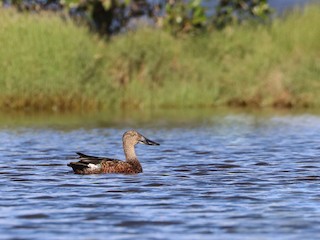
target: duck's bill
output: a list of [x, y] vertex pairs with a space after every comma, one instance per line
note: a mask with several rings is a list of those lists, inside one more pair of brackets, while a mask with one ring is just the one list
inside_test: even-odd
[[144, 137], [140, 142], [147, 145], [161, 145], [159, 143], [155, 142]]

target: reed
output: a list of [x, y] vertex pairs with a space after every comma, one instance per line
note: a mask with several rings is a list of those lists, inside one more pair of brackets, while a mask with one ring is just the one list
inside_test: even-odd
[[112, 108], [191, 108], [225, 106], [286, 107], [320, 107], [320, 100], [318, 96], [320, 69], [320, 33], [315, 27], [320, 20], [320, 5], [312, 5], [302, 10], [293, 11], [284, 17], [276, 19], [269, 25], [253, 25], [235, 26], [227, 28], [223, 31], [212, 31], [200, 36], [185, 36], [177, 39], [161, 29], [142, 29], [117, 36], [108, 41], [104, 41], [87, 32], [85, 28], [76, 26], [69, 21], [56, 16], [40, 15], [23, 15], [7, 10], [0, 10], [0, 108], [5, 109], [20, 109], [66, 111], [82, 111]]
[[76, 27], [71, 21], [63, 19], [54, 15], [43, 15], [19, 14], [10, 10], [1, 10], [0, 13], [0, 87], [0, 105], [2, 108], [17, 109], [30, 109], [43, 110], [54, 109], [69, 110], [90, 107], [98, 105], [90, 86], [90, 81], [96, 81], [99, 74], [97, 68], [99, 56], [97, 55], [101, 50], [102, 43], [93, 37], [83, 28]]

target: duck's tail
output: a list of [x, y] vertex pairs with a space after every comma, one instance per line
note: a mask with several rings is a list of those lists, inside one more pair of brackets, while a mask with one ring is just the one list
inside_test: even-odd
[[70, 167], [71, 167], [75, 173], [80, 174], [84, 174], [85, 169], [89, 168], [88, 167], [88, 164], [83, 163], [79, 162], [71, 162], [66, 165]]

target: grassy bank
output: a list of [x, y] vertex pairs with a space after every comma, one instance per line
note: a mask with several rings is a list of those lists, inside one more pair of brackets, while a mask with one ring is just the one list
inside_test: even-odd
[[55, 16], [22, 15], [8, 10], [0, 10], [0, 109], [22, 109], [58, 111], [91, 110], [122, 107], [135, 108], [168, 108], [221, 106], [292, 107], [320, 107], [319, 91], [320, 87], [320, 32], [316, 27], [320, 19], [320, 9], [318, 4], [307, 8], [302, 12], [293, 12], [285, 18], [276, 20], [269, 26], [245, 26], [229, 28], [221, 32], [215, 32], [202, 36], [177, 39], [160, 30], [145, 29], [115, 37], [109, 42], [102, 41], [91, 35], [83, 28], [76, 27], [71, 22], [62, 20]]

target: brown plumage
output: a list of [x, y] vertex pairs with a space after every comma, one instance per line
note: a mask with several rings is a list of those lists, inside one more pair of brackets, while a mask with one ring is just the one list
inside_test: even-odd
[[126, 159], [124, 162], [120, 160], [101, 157], [90, 156], [82, 153], [76, 152], [79, 156], [80, 161], [76, 162], [70, 162], [67, 166], [72, 167], [75, 174], [93, 174], [110, 173], [133, 174], [141, 173], [143, 171], [140, 163], [136, 155], [135, 150], [135, 146], [137, 143], [141, 143], [149, 145], [159, 145], [159, 144], [148, 139], [143, 136], [134, 130], [132, 130], [124, 133], [122, 138], [123, 142], [123, 147]]

